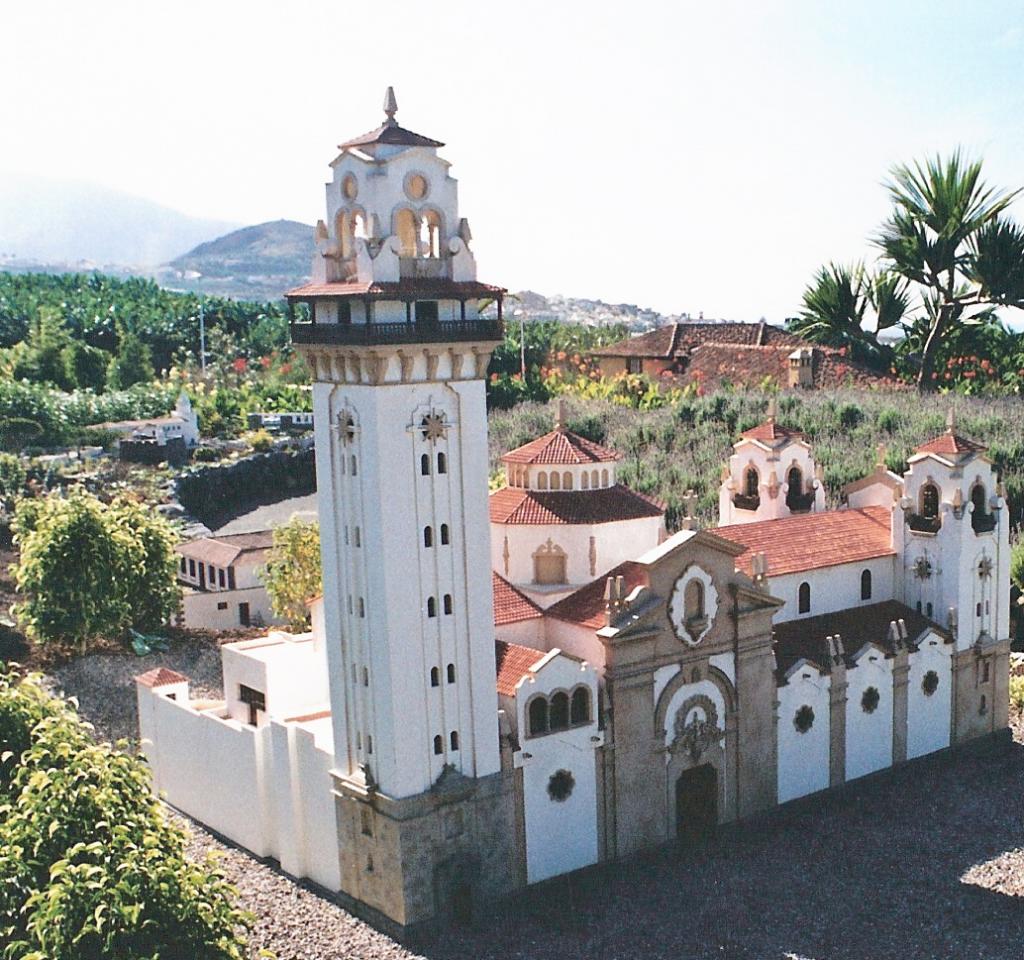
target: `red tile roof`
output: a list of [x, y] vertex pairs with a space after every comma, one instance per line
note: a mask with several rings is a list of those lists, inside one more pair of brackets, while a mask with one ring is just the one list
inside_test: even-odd
[[803, 439], [806, 435], [800, 431], [784, 427], [774, 421], [770, 420], [740, 434], [743, 439], [753, 440], [768, 443], [788, 439]]
[[150, 670], [142, 674], [135, 677], [136, 682], [146, 687], [153, 688], [184, 682], [188, 682], [188, 678], [177, 672], [164, 667], [159, 667]]
[[950, 634], [930, 621], [923, 615], [896, 601], [891, 600], [817, 616], [788, 621], [776, 625], [774, 629], [774, 649], [779, 679], [800, 659], [807, 659], [826, 673], [831, 671], [826, 641], [826, 637], [837, 634], [841, 637], [847, 664], [852, 665], [854, 656], [868, 643], [874, 643], [889, 655], [895, 651], [889, 633], [889, 624], [902, 618], [907, 626], [910, 642], [915, 641], [929, 626], [947, 642], [952, 639]]
[[512, 643], [495, 641], [496, 663], [496, 678], [497, 692], [502, 695], [512, 696], [519, 681], [538, 663], [545, 657], [547, 653]]
[[541, 617], [543, 612], [536, 604], [504, 578], [492, 570], [492, 584], [494, 604], [494, 625], [503, 625]]
[[947, 432], [919, 446], [916, 452], [921, 453], [932, 453], [949, 456], [957, 456], [972, 453], [982, 452], [987, 449], [984, 445], [963, 437], [951, 431]]
[[661, 516], [664, 512], [664, 505], [657, 500], [620, 485], [608, 488], [578, 491], [542, 492], [510, 487], [506, 487], [492, 493], [489, 500], [490, 519], [492, 523], [532, 525], [563, 524], [592, 524]]
[[574, 465], [617, 461], [623, 458], [621, 454], [564, 429], [557, 429], [505, 454], [500, 458], [504, 463], [531, 464]]
[[455, 281], [437, 278], [410, 278], [396, 282], [330, 282], [320, 283], [312, 282], [289, 290], [285, 295], [288, 299], [302, 300], [319, 297], [361, 297], [401, 299], [405, 298], [468, 299], [489, 298], [506, 292], [503, 288], [476, 281]]
[[887, 507], [872, 506], [861, 509], [830, 511], [750, 523], [722, 526], [713, 531], [719, 536], [746, 547], [746, 551], [736, 559], [736, 567], [750, 575], [753, 555], [761, 551], [767, 555], [769, 577], [872, 559], [894, 554], [891, 538], [891, 513]]
[[625, 561], [607, 573], [554, 604], [546, 610], [546, 615], [585, 626], [595, 630], [605, 626], [605, 601], [604, 596], [607, 578], [623, 576], [625, 585], [625, 595], [629, 594], [635, 587], [648, 584], [647, 567], [634, 561]]
[[660, 327], [645, 334], [630, 338], [594, 351], [597, 356], [637, 356], [668, 359], [686, 355], [705, 344], [744, 345], [753, 347], [776, 346], [786, 347], [790, 352], [799, 347], [809, 345], [807, 341], [780, 328], [764, 323], [677, 322]]

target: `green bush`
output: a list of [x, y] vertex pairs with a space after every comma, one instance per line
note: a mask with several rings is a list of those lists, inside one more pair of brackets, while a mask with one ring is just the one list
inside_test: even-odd
[[270, 433], [265, 429], [261, 429], [250, 432], [243, 437], [249, 444], [255, 452], [261, 453], [271, 451], [274, 446], [274, 439]]
[[49, 697], [34, 678], [19, 680], [9, 672], [0, 671], [0, 878], [0, 943], [4, 960], [139, 960], [158, 957], [168, 960], [243, 960], [245, 933], [253, 918], [233, 905], [234, 892], [209, 858], [198, 864], [187, 859], [185, 832], [168, 822], [151, 789], [148, 771], [140, 760], [105, 745], [96, 745], [68, 703]]
[[1019, 712], [1024, 711], [1024, 676], [1011, 676], [1009, 680], [1009, 697], [1011, 707]]

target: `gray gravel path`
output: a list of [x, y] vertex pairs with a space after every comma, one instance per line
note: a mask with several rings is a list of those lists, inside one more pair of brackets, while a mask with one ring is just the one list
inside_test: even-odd
[[[223, 870], [238, 888], [241, 904], [259, 916], [251, 947], [271, 949], [282, 960], [339, 960], [343, 958], [429, 958], [433, 960], [611, 960], [668, 958], [862, 960], [930, 960], [934, 958], [1017, 960], [1024, 956], [1024, 729], [1018, 722], [1013, 747], [997, 757], [959, 759], [898, 770], [801, 811], [724, 835], [702, 850], [666, 850], [582, 877], [562, 878], [518, 896], [514, 912], [496, 913], [473, 930], [450, 931], [419, 953], [405, 949], [323, 898], [191, 824], [193, 851], [221, 850]], [[61, 669], [56, 678], [66, 691], [80, 697], [83, 714], [94, 722], [101, 737], [132, 733], [134, 696], [129, 677], [159, 661], [96, 656]], [[185, 647], [160, 662], [196, 678], [212, 693], [219, 684], [219, 661], [213, 646]]]

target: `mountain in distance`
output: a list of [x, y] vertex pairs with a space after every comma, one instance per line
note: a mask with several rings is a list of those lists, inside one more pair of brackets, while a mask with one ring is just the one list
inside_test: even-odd
[[111, 266], [141, 268], [156, 266], [186, 250], [235, 228], [238, 224], [192, 217], [140, 197], [87, 182], [50, 179], [31, 175], [3, 173], [0, 177], [0, 268], [32, 268], [47, 266], [68, 269], [85, 269]]
[[278, 298], [288, 289], [308, 281], [314, 249], [313, 226], [283, 219], [239, 229], [200, 244], [165, 264], [155, 274], [161, 285], [209, 293], [253, 299]]

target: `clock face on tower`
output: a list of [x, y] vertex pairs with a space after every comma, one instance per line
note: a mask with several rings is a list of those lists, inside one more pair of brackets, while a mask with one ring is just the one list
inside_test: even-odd
[[711, 575], [697, 565], [690, 565], [678, 579], [673, 588], [668, 607], [669, 618], [676, 636], [690, 646], [697, 646], [705, 637], [712, 626], [717, 608], [718, 596]]

